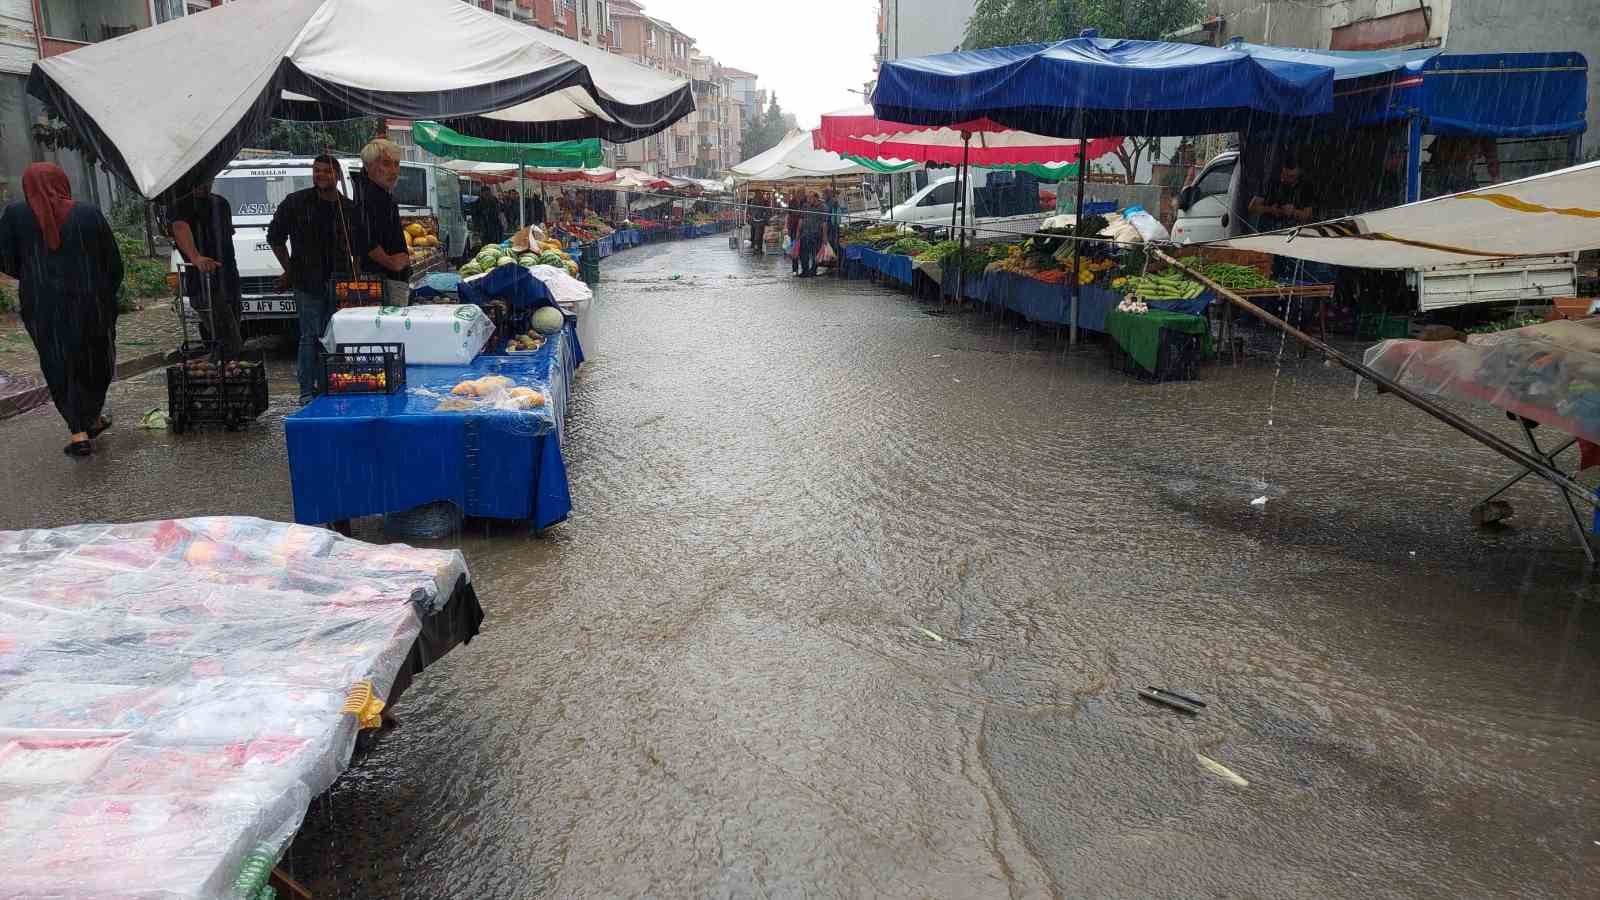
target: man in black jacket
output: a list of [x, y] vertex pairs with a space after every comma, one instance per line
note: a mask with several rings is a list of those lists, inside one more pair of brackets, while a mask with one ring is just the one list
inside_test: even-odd
[[297, 305], [299, 329], [298, 376], [301, 402], [305, 403], [323, 390], [317, 347], [337, 307], [332, 284], [336, 279], [353, 277], [353, 259], [366, 258], [373, 245], [366, 237], [359, 209], [338, 191], [342, 172], [338, 159], [324, 154], [313, 161], [313, 187], [289, 194], [277, 208], [267, 233], [267, 241], [284, 271], [279, 280], [280, 289], [293, 289]]

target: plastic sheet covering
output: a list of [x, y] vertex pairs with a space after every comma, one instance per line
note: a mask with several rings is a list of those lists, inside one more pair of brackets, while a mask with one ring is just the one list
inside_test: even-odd
[[352, 684], [369, 679], [377, 696], [386, 697], [426, 617], [443, 608], [466, 569], [461, 553], [364, 544], [318, 529], [239, 517], [215, 517], [114, 525], [85, 525], [53, 530], [0, 531], [0, 897], [229, 897], [240, 872], [270, 869], [298, 827], [309, 802], [331, 784], [348, 762], [356, 731], [355, 718], [340, 712]]
[[1471, 337], [1469, 342], [1397, 340], [1385, 341], [1367, 350], [1365, 364], [1411, 389], [1429, 395], [1488, 404], [1592, 442], [1600, 442], [1600, 319], [1560, 321]]

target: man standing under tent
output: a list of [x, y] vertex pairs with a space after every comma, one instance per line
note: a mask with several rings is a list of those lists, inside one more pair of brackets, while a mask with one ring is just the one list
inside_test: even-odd
[[528, 209], [528, 223], [541, 225], [545, 222], [546, 211], [543, 197], [539, 194], [531, 192], [524, 202]]
[[313, 160], [312, 187], [289, 194], [277, 208], [267, 232], [267, 241], [284, 272], [279, 279], [280, 288], [293, 289], [297, 305], [299, 335], [297, 376], [303, 405], [323, 391], [318, 345], [337, 307], [333, 284], [337, 278], [354, 276], [354, 257], [366, 257], [372, 245], [365, 236], [359, 209], [339, 192], [342, 170], [336, 158], [325, 154]]
[[505, 239], [503, 216], [497, 201], [488, 185], [479, 186], [477, 199], [472, 204], [470, 214], [479, 241], [485, 244], [498, 244]]
[[211, 180], [196, 186], [193, 192], [175, 201], [169, 211], [171, 232], [178, 250], [191, 268], [185, 274], [184, 291], [199, 320], [203, 340], [216, 342], [217, 350], [225, 357], [235, 357], [242, 348], [240, 317], [242, 303], [241, 284], [233, 240], [234, 232], [231, 207], [227, 199], [214, 193]]
[[385, 286], [386, 305], [405, 306], [409, 304], [411, 264], [397, 202], [392, 196], [400, 176], [401, 148], [390, 140], [380, 138], [369, 142], [361, 151], [363, 169], [351, 178], [354, 202], [360, 208], [363, 227], [373, 245], [360, 263], [362, 274], [382, 281]]
[[[1320, 205], [1312, 187], [1302, 176], [1300, 165], [1293, 151], [1287, 149], [1282, 153], [1276, 176], [1260, 195], [1253, 197], [1248, 203], [1248, 211], [1255, 220], [1255, 228], [1262, 232], [1269, 232], [1317, 221]], [[1332, 280], [1332, 272], [1326, 267], [1316, 267], [1314, 273], [1309, 266], [1284, 256], [1274, 256], [1272, 276], [1276, 279], [1295, 277], [1297, 269], [1301, 277], [1314, 276], [1319, 280]]]
[[827, 215], [827, 226], [826, 239], [835, 255], [834, 275], [842, 273], [844, 255], [840, 234], [845, 212], [845, 208], [839, 199], [836, 189], [829, 187], [823, 193]]

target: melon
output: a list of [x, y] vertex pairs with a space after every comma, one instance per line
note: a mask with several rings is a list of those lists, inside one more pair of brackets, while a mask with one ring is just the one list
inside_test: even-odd
[[405, 226], [405, 232], [414, 238], [424, 236], [426, 233], [424, 226], [419, 223], [410, 223]]
[[539, 257], [539, 263], [543, 265], [558, 266], [562, 264], [561, 258], [553, 252], [546, 252]]
[[532, 254], [524, 254], [517, 260], [518, 264], [526, 267], [530, 267], [539, 264], [539, 257]]
[[547, 306], [536, 310], [531, 319], [531, 324], [534, 330], [542, 334], [549, 335], [560, 332], [564, 325], [564, 316], [559, 308]]
[[470, 262], [459, 268], [459, 273], [464, 279], [482, 274], [483, 268], [476, 262]]
[[575, 262], [569, 260], [565, 262], [565, 267], [569, 275], [573, 277], [577, 277], [579, 273], [579, 268], [576, 262]]
[[497, 266], [508, 266], [516, 264], [516, 260], [509, 256], [504, 256], [499, 258], [495, 265]]
[[497, 256], [501, 251], [501, 247], [497, 244], [487, 244], [479, 250], [479, 256], [493, 252]]

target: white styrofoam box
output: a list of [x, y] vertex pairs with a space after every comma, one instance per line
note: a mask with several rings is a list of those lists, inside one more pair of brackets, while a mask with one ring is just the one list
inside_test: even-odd
[[427, 365], [457, 365], [469, 363], [479, 354], [492, 336], [493, 324], [476, 305], [414, 305], [405, 307], [364, 307], [341, 310], [333, 316], [323, 341], [330, 353], [339, 344], [366, 343], [400, 343], [405, 345], [406, 364]]

